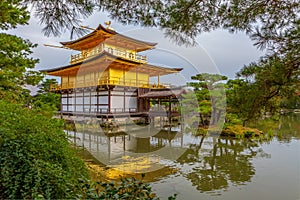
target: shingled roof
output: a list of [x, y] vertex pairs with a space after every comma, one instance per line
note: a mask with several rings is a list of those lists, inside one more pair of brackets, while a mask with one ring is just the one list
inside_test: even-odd
[[155, 90], [151, 91], [140, 96], [140, 98], [162, 98], [171, 97], [175, 98], [176, 96], [176, 98], [182, 95], [182, 94], [186, 94], [186, 91], [184, 89], [180, 88], [181, 89], [173, 89]]

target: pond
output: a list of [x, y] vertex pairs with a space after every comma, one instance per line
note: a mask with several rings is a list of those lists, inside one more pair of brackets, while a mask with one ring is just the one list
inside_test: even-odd
[[77, 132], [69, 132], [69, 136], [76, 136], [72, 139], [79, 146], [83, 146], [88, 150], [87, 159], [92, 159], [90, 167], [96, 171], [94, 178], [107, 179], [117, 179], [121, 176], [129, 177], [133, 176], [139, 178], [141, 173], [145, 173], [145, 181], [150, 182], [154, 190], [162, 200], [173, 194], [178, 194], [177, 199], [217, 199], [228, 200], [237, 199], [292, 200], [300, 199], [300, 114], [292, 114], [281, 117], [278, 121], [270, 120], [261, 121], [252, 125], [274, 136], [267, 140], [251, 139], [241, 139], [223, 138], [215, 136], [194, 136], [191, 132], [185, 131], [181, 126], [169, 128], [159, 129], [147, 126], [138, 130], [131, 130], [129, 135], [126, 128], [116, 135], [108, 132], [96, 132], [86, 129]]

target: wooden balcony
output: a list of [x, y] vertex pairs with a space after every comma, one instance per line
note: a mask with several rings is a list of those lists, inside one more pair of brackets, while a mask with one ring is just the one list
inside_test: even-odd
[[111, 78], [110, 79], [105, 79], [93, 80], [79, 81], [66, 83], [58, 84], [52, 84], [50, 87], [50, 91], [57, 91], [67, 89], [78, 88], [91, 87], [105, 85], [109, 85], [122, 86], [129, 87], [148, 88], [158, 89], [163, 88], [171, 88], [170, 84], [162, 83], [158, 84], [154, 83], [150, 83], [147, 81], [137, 81], [133, 79], [123, 80], [119, 80]]
[[147, 63], [147, 57], [142, 55], [139, 55], [135, 53], [132, 53], [115, 48], [112, 48], [104, 45], [104, 44], [102, 45], [101, 45], [96, 48], [94, 48], [88, 52], [71, 55], [71, 59], [70, 64], [74, 64], [80, 62], [98, 55], [104, 51], [109, 53], [115, 56], [120, 57], [125, 59], [130, 60], [144, 64]]

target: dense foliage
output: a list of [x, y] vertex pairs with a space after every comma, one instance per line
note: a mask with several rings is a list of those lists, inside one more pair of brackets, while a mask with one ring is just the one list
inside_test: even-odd
[[[29, 90], [25, 89], [26, 85], [35, 85], [39, 83], [43, 76], [38, 72], [33, 70], [38, 60], [30, 57], [33, 48], [36, 46], [29, 41], [16, 36], [1, 32], [0, 37], [0, 140], [0, 199], [18, 199], [49, 198], [56, 199], [67, 198], [69, 194], [67, 191], [71, 184], [76, 184], [79, 177], [87, 177], [87, 171], [82, 161], [76, 154], [75, 150], [70, 147], [66, 136], [63, 130], [63, 122], [53, 119], [51, 113], [45, 117], [38, 109], [30, 109], [27, 107], [31, 98], [29, 94]], [[20, 1], [10, 0], [0, 1], [0, 30], [7, 30], [22, 25], [26, 24], [29, 19], [29, 13], [26, 7], [21, 4]], [[42, 106], [50, 103], [43, 101]]]
[[62, 128], [63, 122], [45, 116], [34, 110], [30, 110], [19, 105], [0, 101], [0, 165], [1, 170], [0, 179], [0, 199], [29, 199], [41, 197], [55, 199], [60, 199], [68, 197], [67, 189], [76, 184], [80, 177], [87, 177], [87, 171], [82, 161], [76, 154], [75, 150], [69, 146], [67, 137]]
[[299, 61], [294, 58], [295, 60], [283, 58], [275, 55], [262, 60], [258, 63], [253, 63], [248, 66], [245, 66], [238, 74], [238, 79], [228, 81], [228, 91], [227, 95], [228, 101], [228, 107], [229, 111], [238, 115], [245, 122], [255, 118], [261, 117], [263, 115], [267, 114], [272, 115], [280, 112], [280, 109], [293, 108], [299, 108], [300, 95], [299, 90], [300, 83], [299, 78], [300, 74]]
[[[109, 199], [113, 200], [124, 199], [131, 199], [156, 200], [160, 199], [152, 192], [152, 189], [150, 185], [140, 180], [137, 180], [133, 178], [121, 178], [120, 181], [100, 182], [95, 182], [88, 180], [81, 179], [80, 184], [76, 187], [74, 191], [70, 191], [74, 197], [81, 199]], [[170, 200], [175, 200], [177, 195], [176, 194], [167, 198]]]
[[[62, 130], [63, 122], [44, 115], [37, 110], [6, 102], [0, 100], [0, 192], [0, 199], [40, 199], [44, 198], [51, 199], [125, 199], [159, 199], [152, 191], [151, 186], [139, 180], [123, 178], [118, 182], [95, 182], [90, 180], [84, 164], [77, 154], [75, 148], [71, 147], [66, 135]], [[175, 199], [176, 195], [168, 198]]]
[[[225, 84], [221, 82], [227, 80], [227, 77], [218, 74], [214, 74], [202, 73], [191, 77], [194, 82], [188, 83], [188, 86], [192, 86], [198, 101], [198, 110], [200, 118], [200, 124], [203, 126], [208, 125], [207, 121], [210, 121], [210, 124], [213, 125], [217, 124], [219, 122], [224, 120], [223, 116], [224, 116], [226, 109], [226, 101]], [[211, 120], [206, 119], [211, 116]]]
[[[288, 77], [282, 72], [283, 68], [278, 64], [274, 63], [275, 64], [262, 67], [254, 66], [243, 69], [241, 73], [245, 73], [246, 69], [250, 70], [249, 75], [255, 73], [256, 77], [243, 79], [239, 78], [227, 81], [227, 83], [224, 82], [228, 77], [216, 74], [210, 74], [204, 73], [193, 76], [192, 77], [193, 82], [188, 83], [188, 86], [192, 86], [194, 92], [185, 94], [183, 102], [186, 108], [182, 109], [186, 113], [198, 113], [199, 117], [199, 125], [203, 127], [216, 124], [216, 122], [221, 121], [225, 119], [226, 125], [230, 125], [241, 124], [246, 125], [246, 122], [267, 116], [278, 114], [289, 109], [297, 109], [300, 105], [299, 86], [300, 83], [296, 74], [292, 74]], [[274, 76], [275, 70], [278, 75]], [[223, 117], [226, 112], [226, 118]], [[194, 100], [196, 97], [197, 101]]]
[[49, 112], [54, 111], [58, 111], [60, 108], [60, 94], [50, 92], [50, 88], [52, 84], [57, 84], [57, 81], [54, 79], [45, 79], [39, 86], [40, 89], [39, 89], [36, 96], [32, 98], [32, 105], [35, 109], [39, 109], [41, 112], [45, 111]]
[[[42, 74], [38, 72], [33, 70], [38, 60], [28, 56], [32, 53], [32, 48], [37, 47], [29, 41], [21, 38], [17, 36], [4, 33], [0, 31], [0, 98], [5, 99], [16, 102], [21, 101], [25, 101], [25, 96], [30, 92], [24, 88], [27, 85], [35, 85], [39, 83], [42, 79]], [[29, 19], [29, 14], [25, 6], [22, 6], [19, 1], [11, 0], [0, 1], [0, 30], [7, 30], [11, 28], [15, 28], [18, 24], [22, 25], [26, 24]]]
[[0, 14], [1, 12], [0, 19], [0, 29], [2, 30], [6, 30], [17, 27], [17, 25], [23, 25], [28, 24], [28, 21], [30, 17], [28, 10], [27, 12], [27, 8], [24, 4], [22, 7], [21, 2], [22, 1], [14, 0], [4, 0], [0, 2]]
[[43, 78], [39, 72], [30, 70], [34, 68], [38, 60], [28, 57], [31, 52], [31, 48], [36, 47], [32, 43], [19, 37], [3, 33], [0, 33], [0, 97], [17, 101], [21, 99], [23, 94], [23, 93], [27, 91], [23, 87], [29, 84], [32, 85], [36, 85]]

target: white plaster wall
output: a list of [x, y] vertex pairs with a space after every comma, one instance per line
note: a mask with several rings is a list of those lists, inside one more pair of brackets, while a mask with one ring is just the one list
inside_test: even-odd
[[83, 106], [77, 105], [76, 106], [76, 112], [83, 112]]
[[72, 112], [74, 111], [74, 106], [73, 105], [69, 105], [69, 111]]
[[67, 104], [67, 98], [62, 98], [61, 100], [61, 104]]
[[113, 111], [112, 109], [118, 109], [117, 111], [121, 112], [121, 109], [125, 108], [124, 107], [124, 97], [122, 96], [111, 96], [111, 107], [112, 113]]
[[129, 109], [134, 109], [132, 108], [136, 109], [137, 107], [137, 97], [125, 97], [125, 107], [126, 111], [129, 111]]
[[100, 96], [98, 97], [99, 99], [99, 104], [108, 104], [108, 96]]
[[91, 99], [91, 104], [97, 104], [97, 98], [94, 96], [92, 96]]
[[76, 97], [76, 104], [83, 104], [83, 97]]

